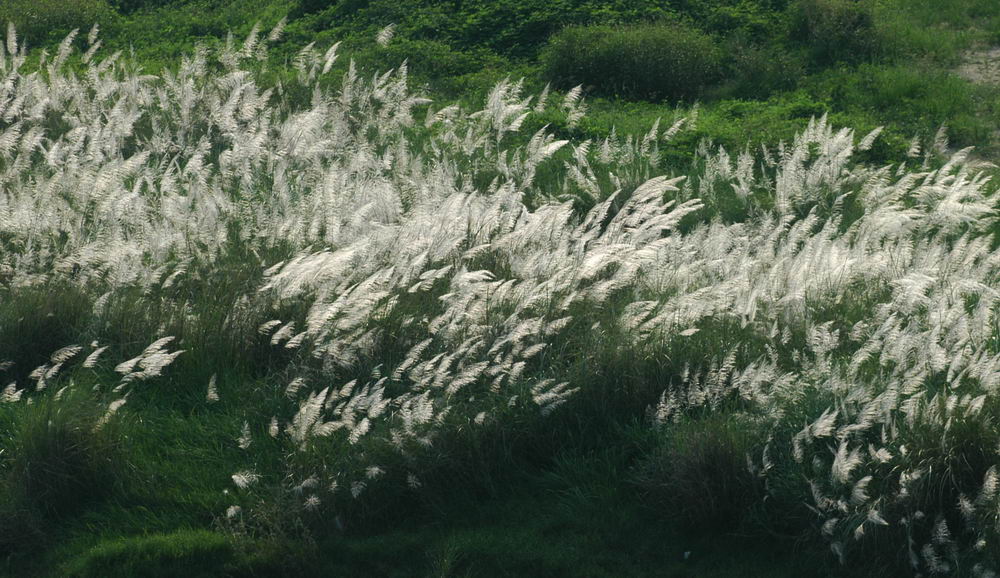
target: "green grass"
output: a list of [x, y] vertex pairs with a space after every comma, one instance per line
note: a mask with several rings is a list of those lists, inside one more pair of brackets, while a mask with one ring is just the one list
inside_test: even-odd
[[64, 571], [67, 576], [91, 577], [106, 576], [176, 576], [180, 574], [191, 576], [218, 576], [227, 570], [226, 566], [236, 557], [233, 546], [223, 535], [203, 530], [188, 530], [169, 533], [102, 541], [83, 555], [73, 560]]
[[[73, 516], [42, 526], [41, 549], [18, 550], [4, 562], [11, 575], [67, 576], [198, 575], [371, 575], [404, 576], [451, 575], [679, 576], [795, 576], [825, 554], [821, 546], [783, 538], [784, 550], [771, 548], [762, 557], [759, 536], [718, 541], [716, 526], [694, 533], [657, 500], [651, 498], [637, 480], [642, 458], [663, 444], [686, 444], [691, 427], [651, 435], [640, 423], [624, 429], [613, 419], [627, 409], [607, 410], [618, 396], [582, 399], [573, 413], [560, 414], [543, 423], [497, 421], [499, 429], [470, 444], [468, 433], [440, 441], [436, 448], [449, 459], [424, 477], [427, 491], [398, 499], [386, 494], [396, 509], [363, 519], [348, 514], [346, 532], [330, 529], [330, 520], [306, 521], [318, 543], [311, 545], [281, 511], [271, 511], [263, 522], [264, 533], [230, 535], [218, 527], [218, 519], [232, 502], [254, 507], [242, 497], [223, 493], [231, 474], [246, 467], [246, 453], [235, 446], [242, 421], [265, 422], [276, 393], [268, 381], [219, 381], [220, 402], [210, 405], [179, 393], [187, 389], [204, 392], [204, 383], [189, 384], [182, 365], [176, 373], [134, 394], [120, 412], [126, 430], [118, 456], [130, 465], [122, 484], [84, 505]], [[622, 371], [622, 386], [654, 378], [660, 367], [617, 359], [608, 341], [606, 353], [578, 360], [577, 379], [608, 379]], [[283, 449], [261, 432], [255, 432], [254, 463], [261, 471], [280, 472]], [[593, 350], [595, 344], [567, 346]], [[739, 534], [738, 525], [726, 530]]]
[[[632, 474], [628, 457], [606, 450], [568, 451], [556, 457], [544, 472], [517, 475], [503, 492], [487, 499], [466, 493], [461, 487], [452, 488], [446, 497], [384, 531], [354, 530], [319, 541], [314, 550], [296, 551], [294, 544], [263, 541], [247, 543], [196, 527], [205, 523], [195, 515], [181, 516], [186, 507], [172, 501], [138, 506], [129, 503], [101, 506], [59, 532], [58, 565], [47, 571], [44, 565], [33, 567], [42, 575], [89, 576], [250, 575], [508, 576], [525, 575], [579, 576], [800, 576], [845, 576], [829, 566], [830, 573], [814, 574], [824, 549], [787, 538], [746, 538], [733, 535], [721, 542], [716, 535], [682, 530], [668, 513], [645, 500], [628, 481]], [[169, 482], [198, 480], [183, 469]], [[170, 431], [168, 424], [158, 423], [158, 432]]]

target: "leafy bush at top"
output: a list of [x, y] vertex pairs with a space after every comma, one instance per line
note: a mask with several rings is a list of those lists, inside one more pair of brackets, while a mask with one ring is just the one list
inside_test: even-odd
[[875, 27], [874, 4], [873, 0], [802, 0], [792, 9], [791, 32], [792, 39], [807, 47], [813, 63], [819, 66], [825, 66], [840, 62], [858, 62], [870, 59], [875, 55], [878, 48], [878, 34]]
[[5, 29], [8, 22], [14, 23], [18, 33], [31, 45], [58, 42], [71, 30], [76, 29], [86, 32], [96, 23], [103, 26], [113, 21], [116, 17], [114, 10], [103, 0], [4, 0], [0, 5], [0, 24]]
[[542, 56], [544, 75], [558, 86], [568, 87], [581, 84], [597, 93], [631, 99], [662, 100], [696, 99], [708, 84], [716, 80], [721, 72], [722, 52], [711, 37], [693, 28], [677, 23], [663, 23], [615, 27], [609, 26], [569, 27], [554, 35]]

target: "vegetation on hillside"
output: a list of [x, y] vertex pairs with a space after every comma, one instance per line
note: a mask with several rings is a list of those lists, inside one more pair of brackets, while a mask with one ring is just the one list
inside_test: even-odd
[[[1000, 9], [985, 1], [922, 2], [832, 0], [700, 2], [277, 1], [266, 3], [95, 1], [91, 3], [4, 3], [0, 17], [12, 20], [0, 47], [0, 489], [0, 570], [15, 575], [554, 575], [797, 576], [928, 575], [994, 576], [1000, 571], [998, 465], [1000, 346], [998, 228], [990, 151], [958, 147], [994, 138], [996, 90], [954, 76], [962, 50], [997, 40]], [[647, 58], [663, 73], [640, 77]]]
[[[527, 89], [539, 93], [548, 81], [564, 91], [583, 83], [592, 105], [588, 120], [572, 128], [547, 118], [562, 137], [604, 138], [615, 128], [619, 134], [644, 132], [670, 105], [687, 117], [696, 103], [700, 125], [684, 135], [684, 149], [692, 150], [706, 137], [733, 150], [790, 140], [813, 117], [828, 112], [833, 122], [866, 131], [885, 125], [883, 140], [871, 155], [879, 161], [899, 160], [914, 136], [927, 140], [945, 125], [956, 147], [976, 146], [983, 155], [996, 152], [1000, 115], [996, 93], [954, 74], [966, 51], [1000, 41], [1000, 16], [993, 0], [778, 0], [643, 0], [639, 2], [566, 0], [556, 2], [461, 0], [90, 0], [74, 3], [12, 0], [0, 6], [0, 21], [11, 20], [26, 35], [29, 46], [56, 46], [72, 28], [87, 31], [95, 20], [101, 24], [105, 52], [123, 51], [150, 73], [177, 67], [181, 58], [199, 43], [222, 44], [229, 33], [243, 39], [258, 21], [267, 29], [287, 18], [283, 38], [271, 48], [271, 61], [291, 63], [299, 49], [311, 42], [326, 47], [338, 42], [362, 70], [389, 70], [406, 61], [413, 81], [425, 87], [437, 99], [475, 107], [496, 83], [506, 78], [525, 79]], [[643, 71], [626, 77], [609, 64], [598, 45], [623, 53], [622, 67]], [[392, 24], [394, 41], [384, 46], [372, 42], [379, 31]], [[587, 50], [564, 49], [571, 36], [576, 44], [588, 35]], [[684, 47], [684, 42], [700, 42], [698, 61]], [[685, 84], [663, 77], [680, 71], [685, 66]], [[266, 83], [273, 83], [287, 74], [277, 67]], [[636, 25], [643, 35], [623, 34]], [[337, 65], [336, 73], [346, 70], [347, 58]], [[668, 46], [655, 39], [677, 37]]]

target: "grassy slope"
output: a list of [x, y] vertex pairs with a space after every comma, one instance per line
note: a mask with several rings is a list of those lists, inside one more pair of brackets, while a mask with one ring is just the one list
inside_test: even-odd
[[[298, 48], [312, 41], [321, 48], [342, 40], [344, 50], [363, 67], [386, 69], [407, 60], [415, 79], [440, 100], [476, 100], [504, 76], [525, 77], [530, 89], [540, 89], [543, 84], [536, 58], [548, 34], [567, 24], [673, 18], [689, 20], [713, 35], [732, 53], [732, 39], [750, 37], [758, 46], [790, 55], [803, 69], [793, 85], [752, 99], [725, 83], [706, 94], [700, 108], [700, 129], [687, 133], [685, 145], [708, 137], [732, 150], [790, 138], [812, 116], [829, 111], [834, 123], [864, 131], [887, 124], [881, 157], [898, 157], [913, 135], [930, 136], [942, 125], [948, 126], [954, 146], [974, 145], [993, 155], [1000, 126], [1000, 102], [995, 91], [982, 89], [952, 74], [966, 49], [1000, 40], [1000, 18], [995, 4], [986, 0], [960, 0], [943, 7], [931, 0], [877, 0], [876, 25], [881, 40], [878, 60], [870, 64], [810, 63], [802, 43], [789, 37], [788, 0], [710, 2], [705, 0], [590, 3], [574, 0], [560, 2], [408, 1], [364, 0], [333, 2], [313, 0], [133, 2], [140, 7], [105, 24], [106, 48], [133, 52], [149, 71], [171, 66], [198, 41], [221, 41], [229, 30], [242, 39], [258, 20], [267, 29], [287, 14], [290, 18], [283, 43], [276, 47], [277, 56], [291, 59]], [[575, 134], [602, 138], [614, 126], [621, 132], [645, 132], [656, 118], [673, 115], [673, 103], [636, 103], [591, 97], [591, 114]], [[370, 42], [379, 29], [390, 23], [397, 24], [396, 39], [383, 50]], [[49, 42], [61, 37], [63, 30], [53, 30]]]
[[[240, 548], [209, 530], [227, 503], [220, 491], [244, 461], [232, 442], [248, 414], [270, 415], [267, 410], [229, 393], [249, 386], [267, 389], [269, 374], [240, 360], [227, 360], [221, 369], [185, 365], [145, 398], [130, 401], [128, 451], [131, 483], [125, 493], [52, 525], [28, 555], [0, 561], [0, 570], [15, 575], [193, 575], [298, 573], [304, 575], [561, 575], [770, 576], [835, 575], [824, 549], [776, 536], [768, 545], [735, 536], [719, 537], [687, 532], [669, 522], [666, 515], [641, 501], [636, 490], [621, 481], [629, 476], [634, 456], [628, 451], [602, 450], [586, 440], [561, 439], [565, 447], [543, 463], [522, 462], [488, 488], [454, 486], [393, 524], [350, 532], [350, 537], [319, 537], [321, 558], [278, 539]], [[989, 142], [1000, 120], [997, 96], [947, 75], [962, 48], [1000, 37], [1000, 8], [985, 0], [950, 3], [946, 11], [934, 0], [886, 1], [880, 6], [897, 16], [886, 24], [899, 41], [908, 43], [905, 58], [859, 67], [833, 67], [803, 77], [798, 88], [757, 102], [730, 98], [703, 103], [699, 128], [683, 136], [674, 148], [685, 152], [706, 135], [731, 147], [789, 137], [809, 117], [829, 109], [834, 122], [863, 130], [890, 122], [887, 155], [897, 154], [914, 132], [932, 133], [941, 123], [952, 126], [955, 144]], [[412, 49], [425, 50], [411, 57], [417, 77], [442, 99], [469, 98], [513, 70], [538, 83], [532, 52], [514, 34], [478, 44], [469, 40], [507, 16], [472, 9], [481, 4], [466, 2], [465, 11], [450, 11], [444, 2], [438, 10], [412, 11], [412, 2], [353, 2], [343, 2], [330, 9], [301, 14], [292, 0], [216, 2], [196, 0], [133, 12], [108, 25], [105, 34], [110, 49], [136, 46], [136, 57], [150, 69], [168, 66], [200, 37], [217, 37], [230, 29], [241, 38], [258, 18], [268, 26], [290, 11], [293, 15], [284, 44], [288, 51], [314, 39], [321, 48], [340, 38], [361, 46], [385, 23], [400, 22], [398, 50], [363, 49], [358, 61], [370, 65], [394, 64]], [[591, 99], [591, 113], [577, 135], [602, 136], [615, 126], [622, 132], [644, 132], [657, 117], [674, 115], [672, 106]], [[206, 410], [199, 401], [207, 375], [218, 371], [224, 376], [219, 385], [223, 402]], [[626, 430], [602, 438], [613, 448], [654, 443]], [[435, 74], [435, 50], [444, 53], [450, 75]], [[38, 303], [39, 318], [61, 307], [57, 302]], [[691, 15], [708, 20], [695, 9], [709, 3], [692, 2]], [[459, 27], [449, 15], [470, 19], [472, 24]], [[444, 43], [435, 42], [442, 26]], [[0, 414], [9, 423], [19, 417]], [[6, 312], [19, 310], [8, 302]]]

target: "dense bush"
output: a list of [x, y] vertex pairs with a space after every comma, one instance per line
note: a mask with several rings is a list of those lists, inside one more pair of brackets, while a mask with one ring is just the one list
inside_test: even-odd
[[[293, 14], [297, 15], [315, 13], [338, 4], [338, 2], [331, 0], [299, 0]], [[357, 0], [351, 1], [350, 0], [345, 4], [352, 4], [356, 8], [360, 5], [367, 4], [367, 2], [358, 2]]]
[[433, 87], [438, 90], [454, 89], [457, 85], [460, 91], [463, 83], [463, 79], [490, 69], [499, 70], [509, 69], [510, 64], [486, 49], [457, 50], [442, 42], [430, 40], [404, 38], [395, 38], [386, 46], [372, 46], [370, 42], [363, 43], [352, 56], [358, 66], [362, 68], [386, 70], [399, 67], [404, 61], [407, 65], [408, 71], [418, 79], [431, 79]]
[[86, 32], [96, 23], [104, 25], [112, 21], [116, 16], [114, 10], [103, 0], [4, 0], [0, 5], [0, 24], [10, 22], [14, 24], [19, 35], [32, 45], [49, 42], [59, 42], [70, 30], [77, 29]]
[[129, 13], [141, 9], [148, 9], [161, 7], [170, 4], [173, 0], [110, 0], [110, 3], [114, 8], [123, 13]]
[[608, 26], [570, 27], [554, 35], [542, 56], [545, 76], [559, 86], [566, 87], [582, 84], [598, 93], [632, 99], [667, 100], [692, 99], [698, 97], [704, 88], [720, 76], [722, 52], [711, 37], [695, 29], [676, 23], [614, 27]]
[[82, 506], [106, 496], [124, 480], [125, 471], [121, 453], [122, 436], [116, 422], [105, 424], [105, 408], [91, 400], [86, 393], [70, 388], [55, 398], [49, 397], [31, 405], [5, 403], [0, 415], [0, 487], [0, 518], [6, 522], [0, 526], [0, 552], [9, 551], [18, 545], [44, 534], [49, 524], [75, 512]]
[[634, 479], [652, 503], [663, 507], [664, 512], [679, 519], [686, 527], [697, 530], [724, 533], [731, 532], [764, 496], [763, 484], [747, 468], [747, 456], [760, 434], [749, 420], [724, 415], [703, 420], [674, 425], [665, 429], [662, 444], [641, 460]]
[[726, 45], [725, 82], [719, 96], [746, 99], [763, 99], [777, 92], [792, 90], [805, 73], [803, 62], [792, 54], [782, 49], [758, 46], [747, 42], [742, 39], [735, 39]]
[[693, 17], [701, 28], [711, 33], [724, 35], [735, 34], [743, 35], [756, 39], [764, 39], [773, 36], [782, 23], [781, 12], [787, 5], [787, 0], [766, 0], [751, 2], [738, 0], [734, 1], [722, 2], [714, 1], [692, 2], [688, 4], [686, 12]]
[[664, 2], [646, 0], [639, 2], [619, 0], [599, 4], [582, 0], [539, 1], [535, 0], [511, 0], [503, 2], [488, 0], [445, 0], [441, 1], [413, 0], [300, 0], [292, 13], [292, 20], [301, 16], [313, 32], [332, 30], [340, 37], [376, 30], [390, 23], [397, 23], [399, 35], [443, 42], [460, 49], [483, 47], [510, 58], [533, 57], [551, 34], [567, 25], [612, 24], [655, 20], [671, 16], [673, 12], [663, 6]]
[[906, 134], [922, 133], [926, 136], [933, 134], [936, 126], [947, 124], [949, 137], [957, 147], [972, 146], [983, 149], [991, 140], [991, 125], [983, 122], [983, 116], [997, 117], [999, 104], [984, 87], [978, 87], [953, 74], [925, 67], [905, 66], [863, 65], [852, 71], [826, 71], [812, 76], [810, 90], [828, 102], [831, 107], [848, 112], [879, 111], [880, 122], [890, 122]]
[[830, 65], [839, 62], [858, 62], [867, 60], [874, 56], [878, 47], [878, 37], [875, 25], [874, 4], [871, 0], [802, 0], [793, 8], [791, 16], [791, 38], [806, 46], [814, 64], [820, 66]]

